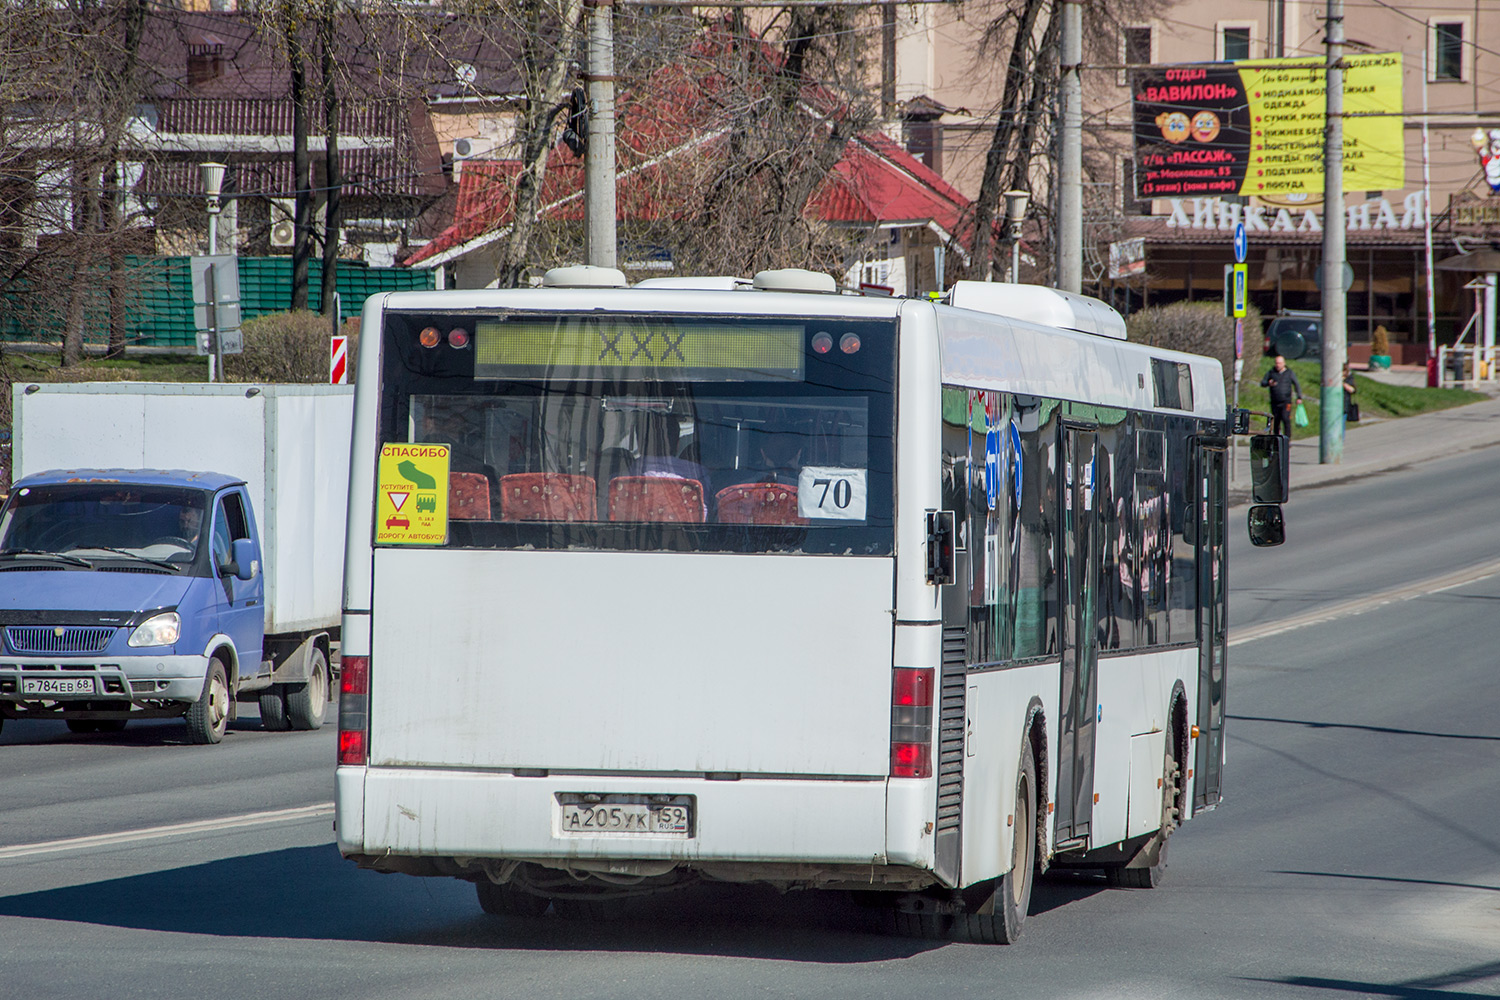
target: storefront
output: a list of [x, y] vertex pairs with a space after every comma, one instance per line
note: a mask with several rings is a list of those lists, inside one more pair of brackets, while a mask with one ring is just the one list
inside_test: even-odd
[[[1318, 199], [1283, 196], [1277, 204], [1268, 199], [1248, 205], [1214, 197], [1159, 199], [1151, 204], [1160, 214], [1127, 218], [1121, 240], [1139, 239], [1145, 266], [1114, 268], [1122, 276], [1101, 282], [1101, 294], [1123, 312], [1180, 301], [1222, 301], [1225, 266], [1234, 263], [1232, 239], [1236, 224], [1244, 222], [1249, 240], [1249, 287], [1251, 300], [1265, 318], [1294, 310], [1321, 311], [1321, 243], [1325, 217]], [[1345, 205], [1349, 360], [1360, 364], [1368, 357], [1370, 336], [1378, 325], [1386, 327], [1395, 364], [1425, 363], [1428, 329], [1425, 289], [1426, 264], [1420, 191], [1393, 199], [1376, 192], [1369, 197], [1350, 196]], [[1500, 198], [1481, 198], [1465, 193], [1454, 196], [1433, 222], [1434, 259], [1440, 260], [1500, 238]], [[1440, 269], [1434, 273], [1437, 343], [1453, 343], [1476, 309], [1474, 294], [1463, 286], [1474, 276]]]

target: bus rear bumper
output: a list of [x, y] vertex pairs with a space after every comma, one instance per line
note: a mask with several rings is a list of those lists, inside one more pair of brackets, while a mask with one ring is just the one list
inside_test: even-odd
[[[737, 780], [671, 777], [553, 775], [544, 777], [429, 769], [341, 767], [336, 774], [340, 851], [353, 858], [428, 858], [465, 868], [470, 859], [509, 859], [588, 870], [615, 862], [668, 862], [711, 871], [712, 867], [749, 865], [884, 866], [890, 863], [886, 846], [887, 782], [885, 778], [839, 779], [744, 778]], [[584, 833], [563, 831], [563, 803], [581, 795], [601, 796], [605, 802], [656, 796], [691, 805], [691, 828], [684, 834]], [[412, 865], [392, 864], [392, 870], [415, 870]]]

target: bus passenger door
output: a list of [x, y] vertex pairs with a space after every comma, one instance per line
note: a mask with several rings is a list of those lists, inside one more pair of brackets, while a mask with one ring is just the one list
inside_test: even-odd
[[1197, 529], [1196, 563], [1198, 598], [1199, 683], [1196, 723], [1200, 732], [1192, 765], [1195, 769], [1194, 806], [1211, 806], [1219, 801], [1223, 752], [1225, 700], [1227, 549], [1225, 538], [1226, 511], [1225, 446], [1221, 441], [1198, 444], [1195, 466], [1197, 481]]
[[1055, 841], [1059, 847], [1088, 836], [1092, 816], [1097, 702], [1097, 597], [1099, 578], [1098, 506], [1095, 500], [1095, 432], [1064, 425], [1058, 509], [1061, 526], [1057, 599], [1060, 634], [1061, 678]]

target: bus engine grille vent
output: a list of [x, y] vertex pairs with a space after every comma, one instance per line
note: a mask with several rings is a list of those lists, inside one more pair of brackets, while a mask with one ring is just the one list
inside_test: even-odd
[[966, 720], [965, 702], [966, 688], [966, 628], [945, 628], [943, 634], [937, 773], [938, 785], [937, 830], [958, 829], [961, 823], [964, 751]]

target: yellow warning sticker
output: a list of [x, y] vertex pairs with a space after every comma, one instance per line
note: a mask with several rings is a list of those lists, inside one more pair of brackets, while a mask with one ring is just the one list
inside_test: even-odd
[[382, 544], [441, 545], [447, 541], [450, 446], [445, 444], [411, 443], [388, 443], [381, 446], [378, 471], [377, 519], [375, 541]]

